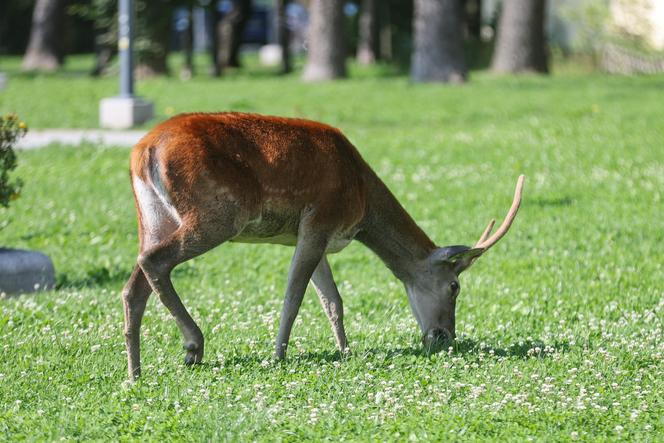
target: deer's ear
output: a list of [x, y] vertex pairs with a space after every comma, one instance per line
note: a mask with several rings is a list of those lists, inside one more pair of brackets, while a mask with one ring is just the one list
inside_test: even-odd
[[466, 246], [456, 245], [454, 246], [449, 246], [436, 249], [432, 255], [431, 258], [434, 263], [446, 263], [452, 265], [455, 273], [459, 274], [468, 268], [485, 250], [481, 248], [471, 248]]

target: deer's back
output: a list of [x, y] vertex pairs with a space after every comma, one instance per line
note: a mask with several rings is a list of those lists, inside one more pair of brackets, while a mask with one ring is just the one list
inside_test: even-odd
[[249, 220], [238, 240], [256, 241], [288, 231], [291, 235], [303, 210], [314, 210], [317, 224], [350, 229], [364, 217], [366, 189], [365, 179], [368, 167], [352, 144], [337, 129], [313, 121], [237, 113], [219, 113], [215, 114], [185, 114], [177, 116], [157, 126], [139, 142], [132, 153], [132, 174], [146, 181], [157, 171], [170, 198], [178, 212], [198, 211], [202, 204], [214, 204], [213, 200], [223, 193], [233, 199], [247, 211]]

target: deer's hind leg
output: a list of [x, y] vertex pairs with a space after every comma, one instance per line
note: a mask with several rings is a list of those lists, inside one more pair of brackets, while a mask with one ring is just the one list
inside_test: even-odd
[[125, 321], [124, 330], [125, 339], [128, 358], [128, 374], [130, 379], [134, 379], [140, 377], [140, 328], [147, 301], [152, 291], [141, 268], [137, 264], [133, 270], [132, 274], [124, 288], [122, 294]]
[[237, 234], [232, 218], [228, 223], [215, 224], [213, 228], [196, 219], [185, 219], [179, 228], [165, 240], [140, 254], [138, 262], [153, 290], [158, 294], [161, 301], [175, 319], [184, 339], [184, 347], [186, 351], [185, 363], [190, 365], [201, 361], [204, 353], [204, 338], [200, 329], [184, 306], [173, 285], [170, 276], [172, 270], [176, 266], [207, 251], [228, 240]]
[[[139, 377], [141, 372], [140, 355], [140, 329], [146, 305], [152, 289], [141, 267], [137, 264], [134, 269], [122, 292], [122, 296], [124, 315], [124, 331], [128, 361], [128, 374], [130, 379], [135, 379]], [[144, 250], [151, 247], [171, 235], [178, 228], [178, 222], [159, 199], [154, 190], [145, 184], [139, 179], [134, 179], [133, 188], [137, 205], [139, 224], [140, 250]]]
[[324, 256], [314, 271], [311, 280], [315, 288], [325, 312], [331, 325], [339, 350], [344, 353], [347, 349], [347, 340], [343, 320], [343, 303], [334, 280], [329, 263], [326, 257]]
[[[149, 195], [142, 203], [137, 195], [141, 209], [148, 203], [167, 208], [168, 217], [163, 217], [151, 227], [147, 221], [144, 231], [145, 237], [142, 241], [141, 253], [138, 258], [138, 264], [150, 286], [174, 318], [184, 338], [184, 346], [186, 350], [185, 363], [190, 365], [202, 361], [204, 350], [204, 340], [202, 332], [185, 307], [177, 293], [170, 278], [171, 272], [176, 266], [211, 249], [235, 236], [242, 225], [241, 212], [237, 203], [223, 195], [218, 195], [202, 193], [198, 195], [213, 195], [215, 205], [199, 202], [193, 207], [205, 207], [205, 211], [178, 212], [167, 204], [162, 196], [155, 200]], [[176, 229], [159, 229], [165, 224]]]

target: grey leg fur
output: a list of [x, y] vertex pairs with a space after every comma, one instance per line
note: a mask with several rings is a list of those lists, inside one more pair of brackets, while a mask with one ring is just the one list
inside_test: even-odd
[[128, 359], [128, 374], [130, 379], [137, 379], [140, 375], [140, 328], [147, 301], [152, 291], [151, 287], [147, 281], [143, 272], [140, 267], [136, 265], [130, 278], [124, 288], [122, 294], [125, 321], [124, 330]]
[[314, 271], [324, 254], [327, 244], [327, 238], [313, 233], [306, 234], [307, 229], [301, 226], [295, 251], [290, 267], [286, 292], [275, 349], [275, 359], [281, 359], [285, 357], [292, 326], [298, 312], [309, 281]]
[[179, 242], [176, 236], [170, 241], [158, 247], [160, 248], [139, 256], [139, 263], [154, 291], [158, 294], [161, 301], [174, 318], [184, 338], [184, 347], [187, 351], [184, 363], [191, 364], [202, 361], [204, 346], [204, 339], [201, 330], [190, 315], [173, 287], [170, 277], [171, 271], [175, 266], [183, 261], [177, 254]]
[[160, 299], [173, 316], [184, 338], [184, 348], [186, 349], [185, 364], [192, 364], [200, 362], [203, 358], [204, 346], [203, 334], [183, 304], [171, 282], [170, 275], [173, 268], [179, 264], [201, 254], [232, 237], [236, 233], [231, 222], [222, 226], [229, 226], [226, 230], [220, 229], [207, 236], [201, 234], [201, 228], [195, 225], [183, 225], [168, 238], [161, 243], [141, 254], [138, 261], [152, 289], [159, 295]]
[[347, 351], [347, 341], [343, 321], [343, 304], [332, 274], [327, 258], [324, 256], [316, 268], [311, 279], [313, 283], [323, 307], [331, 325], [336, 341], [338, 347], [341, 352]]

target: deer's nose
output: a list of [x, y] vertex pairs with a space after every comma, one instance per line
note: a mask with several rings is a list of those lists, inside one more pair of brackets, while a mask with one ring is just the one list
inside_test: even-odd
[[424, 336], [423, 335], [422, 341], [425, 346], [429, 346], [441, 344], [453, 341], [456, 335], [444, 328], [433, 328], [428, 330]]

